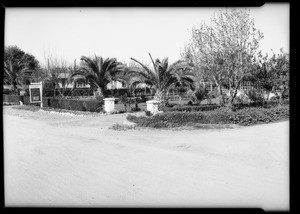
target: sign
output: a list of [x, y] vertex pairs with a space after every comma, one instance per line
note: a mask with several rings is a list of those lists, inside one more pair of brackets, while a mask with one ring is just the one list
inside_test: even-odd
[[29, 85], [30, 102], [31, 103], [41, 103], [41, 108], [42, 106], [42, 82], [38, 83], [33, 83]]

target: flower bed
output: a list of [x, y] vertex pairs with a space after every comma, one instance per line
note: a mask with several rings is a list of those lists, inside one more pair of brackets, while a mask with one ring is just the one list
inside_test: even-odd
[[160, 128], [168, 128], [184, 126], [194, 126], [198, 124], [236, 124], [246, 126], [262, 123], [266, 123], [280, 120], [289, 118], [289, 105], [283, 106], [278, 106], [271, 108], [246, 108], [238, 110], [234, 112], [227, 109], [223, 108], [216, 109], [212, 111], [198, 112], [168, 112], [157, 114], [153, 116], [149, 117], [144, 116], [138, 117], [129, 115], [127, 118], [128, 120], [137, 124], [137, 126], [145, 127]]

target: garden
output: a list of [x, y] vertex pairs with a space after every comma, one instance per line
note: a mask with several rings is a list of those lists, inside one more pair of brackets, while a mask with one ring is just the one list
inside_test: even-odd
[[[151, 64], [149, 65], [131, 57], [130, 63], [120, 62], [115, 58], [103, 58], [99, 56], [82, 56], [79, 64], [74, 61], [73, 65], [68, 66], [65, 61], [50, 57], [46, 59], [45, 65], [41, 65], [32, 54], [26, 53], [16, 46], [5, 47], [3, 104], [39, 105], [30, 102], [28, 84], [36, 82], [43, 82], [43, 96], [42, 100], [43, 108], [63, 109], [73, 111], [108, 113], [121, 113], [144, 112], [146, 115], [138, 117], [128, 114], [127, 119], [141, 127], [164, 128], [187, 126], [196, 126], [200, 124], [228, 124], [251, 125], [289, 119], [289, 54], [282, 52], [269, 57], [258, 51], [258, 45], [263, 36], [262, 32], [254, 27], [254, 23], [250, 21], [246, 11], [232, 10], [228, 11], [221, 11], [218, 17], [213, 18], [210, 25], [203, 24], [193, 28], [190, 42], [185, 47], [181, 54], [182, 58], [170, 64], [167, 58], [155, 60], [149, 52]], [[112, 111], [105, 110], [105, 98], [114, 98], [114, 105]], [[158, 102], [157, 110], [149, 109], [147, 103], [150, 99]], [[231, 29], [240, 29], [239, 33]], [[220, 25], [220, 20], [227, 24]]]

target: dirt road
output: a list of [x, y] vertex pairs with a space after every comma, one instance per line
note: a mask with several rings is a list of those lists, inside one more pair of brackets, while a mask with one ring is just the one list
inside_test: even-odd
[[4, 107], [4, 117], [3, 121], [4, 135], [5, 189], [5, 200], [6, 206], [15, 206], [96, 207], [167, 207], [258, 207], [268, 210], [289, 210], [289, 137], [289, 121], [241, 128], [220, 130], [186, 130], [182, 131], [160, 130], [139, 130], [115, 131], [107, 128], [116, 123], [126, 121], [125, 116], [121, 115], [81, 116], [72, 116], [41, 112], [33, 112], [21, 110], [15, 110], [10, 107]]

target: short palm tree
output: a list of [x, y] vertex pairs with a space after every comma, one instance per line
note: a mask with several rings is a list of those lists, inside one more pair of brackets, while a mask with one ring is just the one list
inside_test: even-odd
[[104, 60], [102, 57], [97, 57], [96, 54], [94, 58], [83, 56], [82, 55], [81, 59], [83, 63], [78, 72], [76, 72], [70, 77], [75, 81], [80, 79], [85, 81], [91, 86], [94, 91], [97, 90], [97, 92], [93, 94], [96, 95], [103, 97], [103, 92], [106, 88], [107, 84], [113, 80], [115, 75], [120, 72], [124, 69], [124, 67], [122, 63], [118, 62], [116, 58], [108, 58]]
[[15, 94], [17, 91], [18, 86], [23, 85], [23, 81], [26, 74], [27, 68], [25, 64], [20, 60], [20, 61], [15, 62], [14, 63], [12, 59], [7, 59], [4, 63], [4, 84], [9, 84], [10, 86], [11, 84], [12, 90]]
[[165, 104], [167, 94], [170, 88], [176, 86], [184, 84], [189, 84], [193, 89], [195, 77], [193, 73], [191, 72], [192, 68], [185, 61], [179, 60], [169, 66], [168, 62], [168, 58], [164, 58], [161, 62], [158, 58], [154, 61], [150, 53], [149, 53], [154, 69], [154, 71], [147, 66], [132, 57], [131, 59], [140, 65], [144, 69], [140, 70], [130, 70], [134, 74], [135, 80], [132, 82], [138, 82], [145, 83], [151, 86], [155, 91], [154, 99], [162, 102], [162, 104]]

